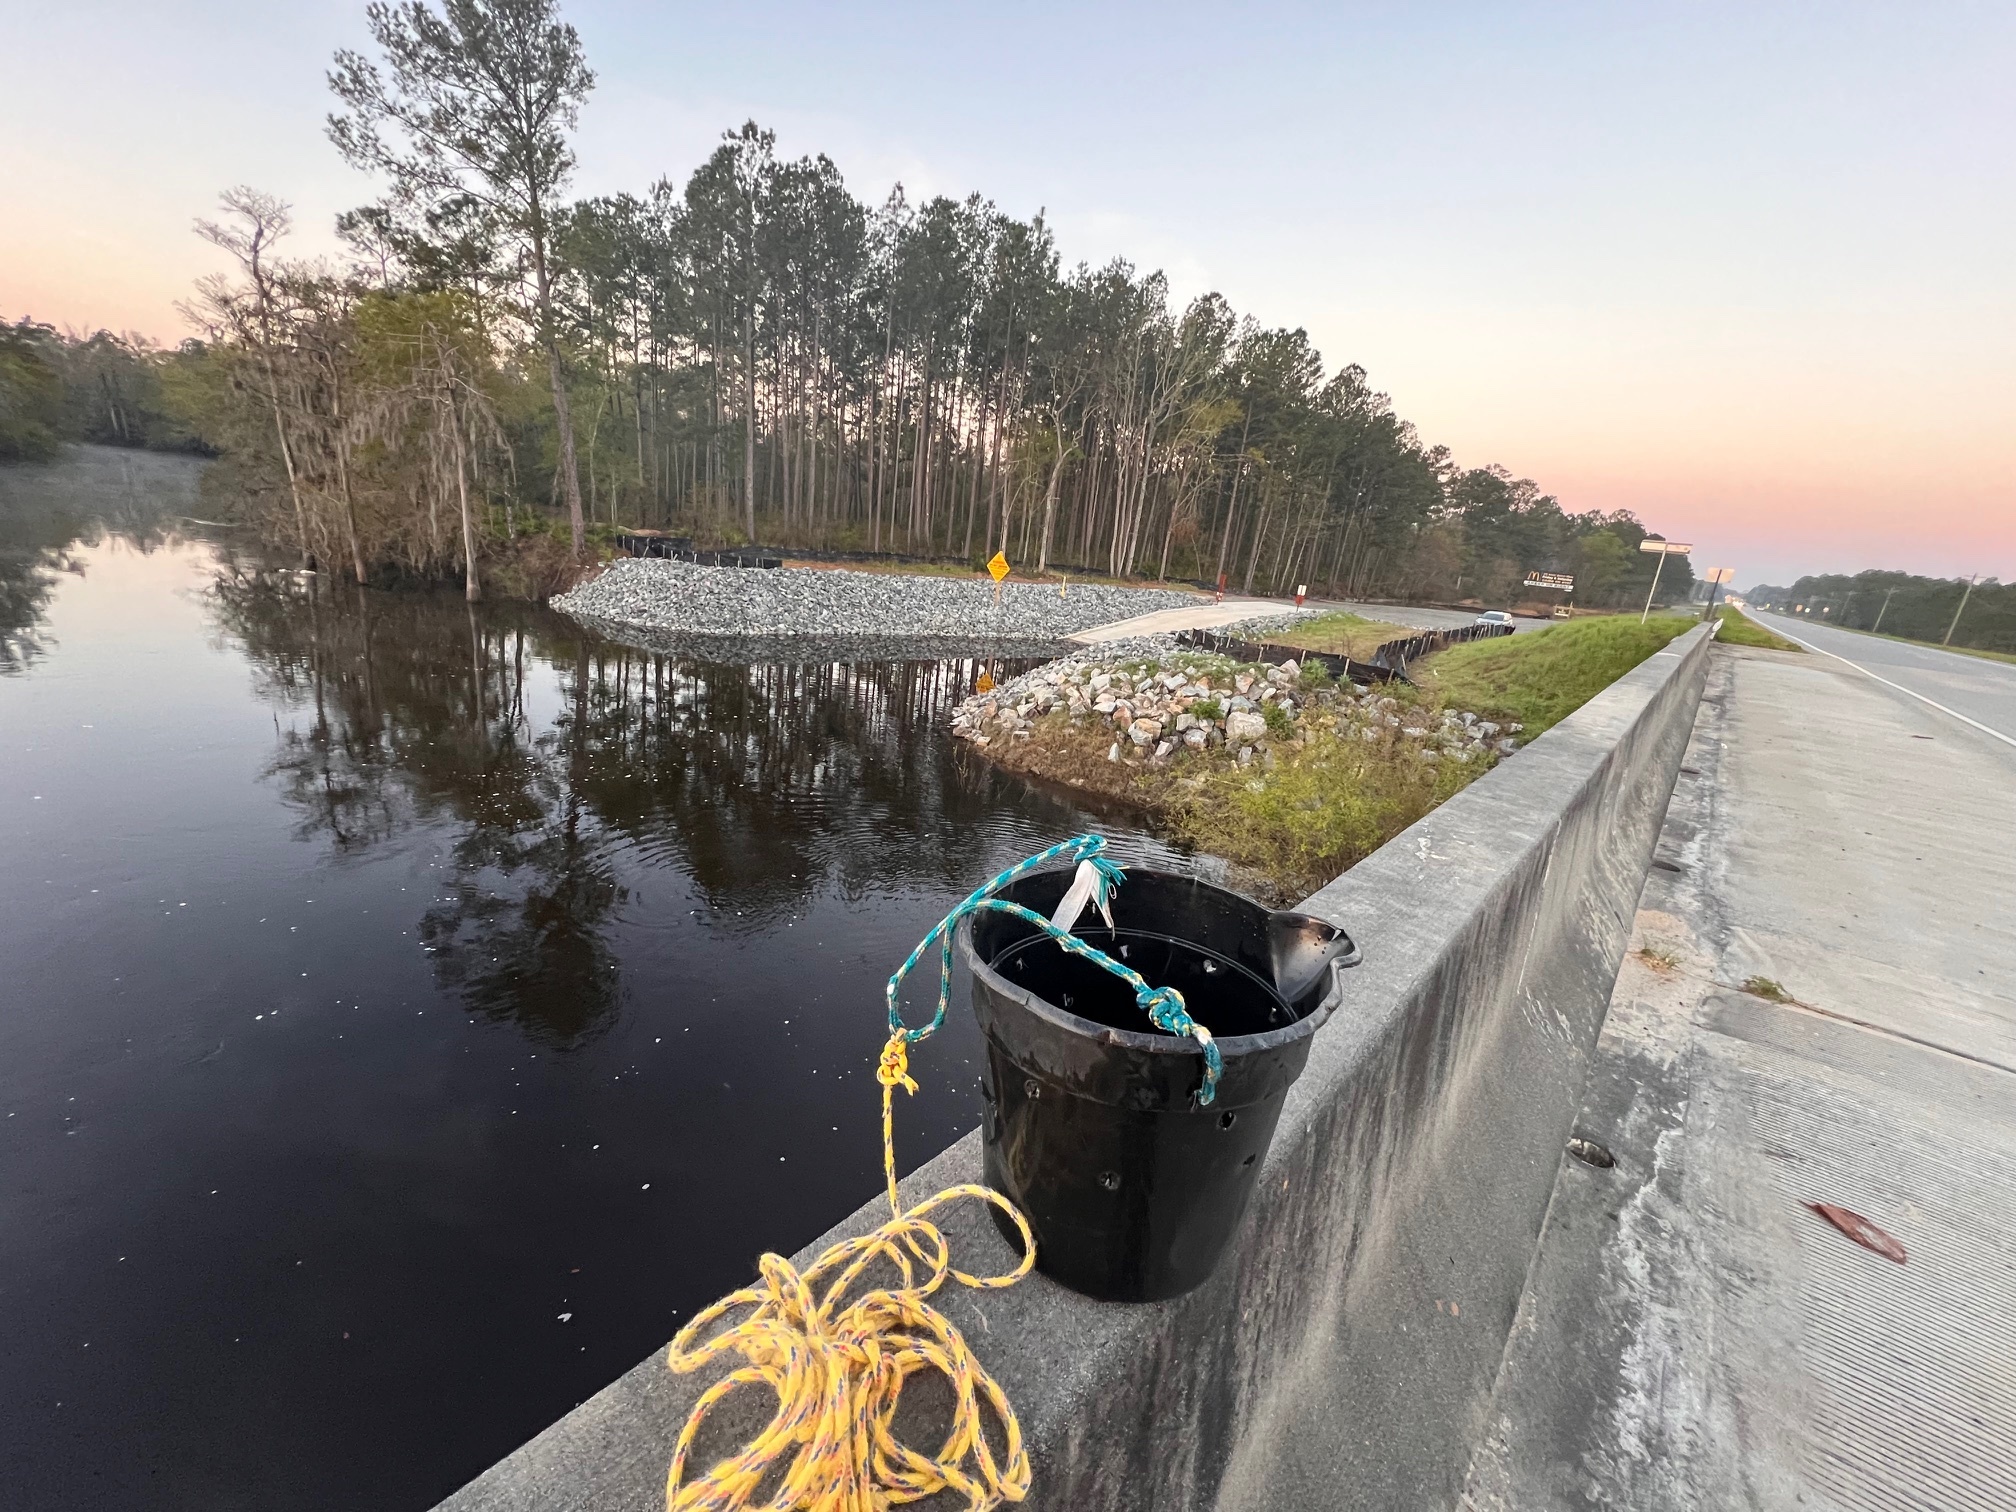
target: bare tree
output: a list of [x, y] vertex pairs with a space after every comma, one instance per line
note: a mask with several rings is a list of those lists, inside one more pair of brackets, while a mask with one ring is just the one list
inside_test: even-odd
[[269, 409], [292, 502], [300, 560], [307, 567], [311, 552], [301, 481], [283, 407], [279, 354], [287, 321], [281, 280], [271, 250], [291, 229], [290, 207], [278, 197], [241, 185], [222, 194], [219, 202], [235, 219], [228, 221], [197, 220], [197, 234], [236, 259], [246, 281], [238, 286], [221, 274], [199, 280], [197, 304], [185, 311], [194, 322], [235, 343], [252, 354], [262, 386], [261, 398]]
[[576, 556], [583, 550], [584, 520], [575, 439], [554, 300], [553, 232], [559, 197], [575, 164], [568, 138], [593, 82], [576, 30], [559, 20], [552, 0], [445, 0], [439, 13], [417, 0], [395, 6], [379, 1], [367, 9], [370, 30], [385, 59], [390, 79], [371, 61], [351, 50], [338, 51], [328, 84], [349, 112], [328, 117], [328, 133], [348, 163], [389, 177], [396, 199], [423, 208], [458, 199], [477, 201], [520, 243], [532, 283], [532, 318], [537, 340], [546, 353], [560, 444], [560, 470]]

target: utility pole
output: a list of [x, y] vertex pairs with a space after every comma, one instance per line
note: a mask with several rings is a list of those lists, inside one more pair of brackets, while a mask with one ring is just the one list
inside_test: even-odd
[[1897, 590], [1894, 586], [1886, 592], [1884, 600], [1872, 629], [1872, 633], [1880, 632], [1880, 624], [1887, 611], [1888, 604]]
[[1978, 572], [1969, 579], [1959, 605], [1942, 641], [1942, 645], [1950, 645], [1950, 640], [1957, 626], [1978, 576]]

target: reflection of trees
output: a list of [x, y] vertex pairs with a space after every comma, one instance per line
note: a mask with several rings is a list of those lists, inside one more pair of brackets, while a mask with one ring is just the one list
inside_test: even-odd
[[301, 837], [324, 837], [338, 856], [360, 854], [421, 823], [451, 826], [450, 868], [418, 926], [440, 978], [473, 1012], [514, 1018], [545, 1040], [565, 1045], [593, 1035], [614, 1013], [620, 982], [611, 926], [628, 899], [624, 868], [671, 866], [710, 904], [716, 927], [757, 929], [831, 885], [850, 895], [921, 881], [955, 891], [972, 872], [971, 826], [997, 807], [999, 775], [963, 764], [940, 733], [947, 705], [970, 685], [971, 667], [955, 662], [729, 666], [619, 646], [524, 604], [468, 605], [442, 596], [303, 586], [311, 580], [232, 563], [215, 591], [222, 626], [250, 652], [268, 696], [306, 717], [280, 734], [271, 773], [298, 816]]
[[81, 575], [86, 568], [72, 548], [98, 544], [108, 533], [125, 537], [144, 552], [156, 549], [193, 493], [196, 464], [87, 447], [57, 463], [0, 466], [0, 675], [22, 674], [49, 649], [46, 631], [47, 605], [63, 572]]
[[582, 773], [582, 793], [603, 822], [648, 855], [673, 849], [703, 896], [719, 911], [768, 914], [806, 899], [832, 880], [848, 895], [917, 880], [956, 883], [971, 870], [970, 854], [956, 832], [991, 808], [985, 789], [962, 776], [937, 728], [950, 701], [970, 687], [971, 669], [958, 662], [734, 665], [689, 662], [600, 642], [583, 660], [571, 720], [579, 722], [592, 758]]

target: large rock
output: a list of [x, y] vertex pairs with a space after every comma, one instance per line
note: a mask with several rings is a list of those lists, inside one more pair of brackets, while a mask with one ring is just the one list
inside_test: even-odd
[[1260, 714], [1246, 710], [1235, 710], [1226, 717], [1226, 732], [1228, 740], [1234, 744], [1243, 744], [1258, 740], [1266, 734], [1266, 721]]

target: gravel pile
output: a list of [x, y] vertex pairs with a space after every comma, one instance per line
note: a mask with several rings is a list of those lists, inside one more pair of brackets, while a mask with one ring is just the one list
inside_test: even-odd
[[580, 620], [710, 636], [983, 638], [1001, 636], [1053, 641], [1092, 627], [1159, 610], [1195, 604], [1196, 595], [1182, 591], [1071, 585], [1066, 594], [1051, 585], [1007, 583], [997, 606], [993, 584], [984, 581], [808, 569], [756, 569], [704, 567], [661, 559], [627, 558], [552, 603]]

